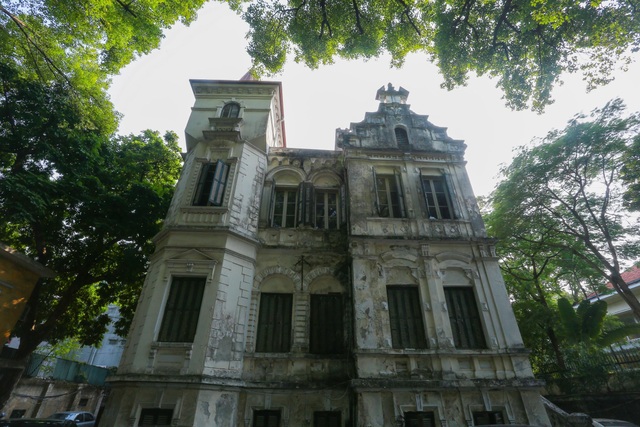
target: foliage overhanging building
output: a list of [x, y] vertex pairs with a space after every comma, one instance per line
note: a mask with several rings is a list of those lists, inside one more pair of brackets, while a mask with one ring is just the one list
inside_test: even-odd
[[185, 163], [163, 231], [155, 238], [156, 246], [120, 366], [111, 382], [112, 390], [101, 422], [111, 426], [147, 425], [268, 427], [417, 426], [452, 427], [505, 423], [550, 425], [540, 398], [541, 383], [535, 380], [510, 306], [492, 240], [488, 238], [464, 165], [465, 144], [409, 108], [406, 89], [387, 86], [376, 91], [380, 107], [346, 129], [337, 129], [335, 151], [286, 148], [281, 84], [277, 82], [192, 80], [195, 102], [187, 126]]

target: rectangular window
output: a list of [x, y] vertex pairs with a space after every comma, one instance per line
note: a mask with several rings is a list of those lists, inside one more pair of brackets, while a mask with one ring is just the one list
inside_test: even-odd
[[501, 411], [477, 411], [473, 413], [474, 425], [484, 425], [505, 424], [505, 420]]
[[420, 301], [419, 292], [417, 286], [388, 286], [387, 290], [389, 309], [389, 314], [393, 348], [402, 349], [410, 348], [413, 349], [421, 349], [427, 347]]
[[310, 352], [316, 354], [340, 354], [344, 352], [343, 337], [343, 305], [342, 294], [312, 294], [310, 302]]
[[433, 412], [404, 412], [404, 427], [435, 427], [435, 417]]
[[374, 184], [375, 182], [376, 199], [378, 214], [381, 217], [396, 218], [405, 218], [403, 196], [399, 175], [395, 174], [374, 174], [375, 176]]
[[193, 205], [198, 206], [221, 206], [224, 199], [224, 194], [229, 168], [227, 164], [221, 160], [218, 160], [214, 163], [207, 163], [203, 165], [195, 192]]
[[254, 413], [253, 427], [279, 427], [280, 423], [280, 411], [276, 410], [255, 410]]
[[337, 229], [339, 224], [338, 195], [337, 191], [316, 190], [315, 199], [315, 227], [322, 229]]
[[295, 227], [296, 213], [296, 201], [297, 189], [293, 188], [276, 188], [274, 198], [272, 217], [272, 227], [290, 228]]
[[473, 288], [467, 287], [450, 287], [444, 289], [448, 312], [454, 340], [456, 348], [465, 349], [471, 349], [486, 348], [482, 326], [477, 306]]
[[292, 295], [283, 293], [262, 293], [260, 297], [260, 302], [257, 333], [256, 348], [256, 352], [289, 352], [291, 347], [292, 309]]
[[341, 427], [341, 411], [315, 411], [314, 414], [314, 427]]
[[450, 196], [444, 177], [431, 177], [423, 176], [421, 179], [429, 219], [454, 219]]
[[141, 411], [140, 418], [138, 426], [170, 426], [172, 418], [173, 413], [173, 409], [147, 408], [143, 408]]
[[173, 277], [171, 287], [165, 309], [162, 323], [159, 334], [158, 341], [169, 342], [192, 342], [195, 336], [206, 278], [196, 277]]

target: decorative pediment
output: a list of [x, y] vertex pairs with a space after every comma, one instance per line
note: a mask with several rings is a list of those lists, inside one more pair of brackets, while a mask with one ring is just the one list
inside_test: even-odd
[[185, 270], [189, 272], [194, 270], [210, 269], [214, 268], [217, 263], [217, 260], [207, 255], [196, 249], [189, 249], [167, 260], [167, 264], [170, 269]]

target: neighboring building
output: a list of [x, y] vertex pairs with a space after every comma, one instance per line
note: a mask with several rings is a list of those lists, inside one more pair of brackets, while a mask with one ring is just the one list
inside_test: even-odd
[[[622, 298], [619, 293], [614, 290], [612, 283], [607, 283], [606, 287], [611, 291], [605, 294], [593, 294], [588, 297], [588, 300], [592, 301], [601, 300], [607, 302], [607, 310], [608, 314], [617, 316], [619, 319], [628, 324], [635, 323], [637, 322], [630, 307]], [[625, 281], [636, 298], [640, 300], [640, 267], [635, 266], [625, 272], [621, 273], [621, 277]]]
[[[163, 229], [155, 239], [156, 247], [117, 374], [111, 379], [111, 393], [101, 423], [110, 426], [140, 426], [144, 425], [276, 427], [417, 426], [452, 427], [505, 423], [550, 425], [539, 395], [541, 385], [533, 376], [500, 273], [493, 240], [488, 239], [465, 168], [465, 145], [408, 108], [406, 90], [389, 87], [378, 90], [379, 109], [345, 130], [336, 130], [336, 151], [286, 148], [280, 82], [195, 80], [190, 82], [196, 99], [187, 127], [185, 164]], [[322, 117], [309, 117], [309, 132], [314, 122]]]
[[28, 300], [38, 280], [43, 277], [47, 278], [56, 276], [54, 272], [23, 254], [16, 251], [12, 248], [0, 243], [0, 350], [9, 341], [11, 332], [22, 315]]

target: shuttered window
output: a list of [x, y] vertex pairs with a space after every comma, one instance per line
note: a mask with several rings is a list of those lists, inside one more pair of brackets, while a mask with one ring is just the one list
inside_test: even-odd
[[170, 426], [172, 418], [173, 413], [173, 409], [147, 408], [142, 408], [140, 418], [138, 426]]
[[435, 418], [433, 412], [405, 412], [404, 417], [404, 427], [435, 427]]
[[409, 148], [409, 142], [407, 132], [405, 129], [398, 127], [395, 128], [395, 133], [396, 141], [398, 148]]
[[280, 187], [275, 190], [272, 215], [272, 227], [290, 228], [295, 227], [296, 217], [296, 201], [297, 189], [293, 188], [284, 188]]
[[196, 277], [173, 277], [171, 287], [165, 309], [163, 319], [158, 338], [158, 341], [167, 342], [193, 342], [196, 331], [198, 320], [206, 278]]
[[310, 352], [316, 354], [341, 354], [344, 350], [343, 339], [344, 335], [343, 326], [343, 302], [341, 294], [312, 294], [310, 308]]
[[338, 195], [338, 191], [317, 190], [315, 196], [315, 227], [322, 229], [337, 229], [339, 225]]
[[486, 425], [505, 424], [504, 416], [501, 411], [477, 411], [473, 413], [474, 425]]
[[341, 411], [315, 411], [314, 414], [314, 427], [341, 427]]
[[421, 349], [427, 347], [419, 294], [417, 286], [388, 286], [387, 290], [389, 309], [389, 314], [393, 348], [404, 349]]
[[444, 177], [433, 177], [423, 176], [421, 180], [426, 204], [428, 217], [431, 219], [452, 219], [454, 218], [450, 196]]
[[207, 163], [203, 165], [194, 196], [193, 205], [198, 206], [221, 206], [223, 202], [229, 167], [223, 160], [218, 160], [214, 163]]
[[279, 427], [280, 423], [280, 411], [276, 410], [255, 410], [254, 413], [253, 427]]
[[289, 352], [291, 347], [291, 336], [292, 298], [292, 294], [276, 293], [262, 293], [260, 297], [260, 302], [258, 324], [256, 346], [256, 352]]
[[380, 174], [374, 173], [374, 182], [375, 186], [377, 210], [380, 217], [397, 218], [401, 218], [405, 217], [403, 196], [400, 181], [400, 177], [396, 174]]
[[471, 349], [486, 348], [484, 335], [473, 288], [469, 287], [449, 287], [444, 289], [451, 327], [456, 348], [465, 349]]

